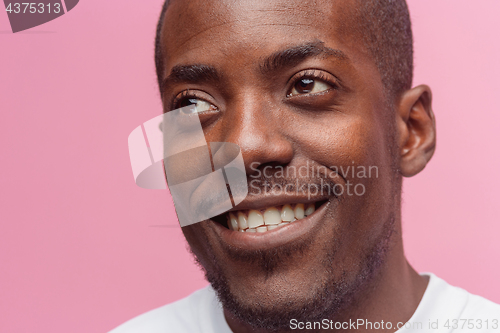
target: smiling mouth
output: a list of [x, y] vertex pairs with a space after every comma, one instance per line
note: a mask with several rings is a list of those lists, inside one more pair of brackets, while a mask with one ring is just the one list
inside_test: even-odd
[[310, 203], [284, 204], [286, 205], [268, 207], [258, 210], [254, 209], [233, 211], [217, 216], [211, 219], [232, 231], [255, 233], [264, 233], [282, 227], [300, 220], [314, 213], [325, 201], [321, 201]]

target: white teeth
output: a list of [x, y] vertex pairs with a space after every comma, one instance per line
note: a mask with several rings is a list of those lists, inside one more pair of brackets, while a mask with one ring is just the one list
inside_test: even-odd
[[294, 213], [290, 205], [286, 204], [288, 205], [284, 205], [281, 212], [281, 220], [284, 221], [293, 221], [295, 217], [294, 214]]
[[248, 217], [248, 227], [251, 228], [256, 228], [260, 226], [264, 225], [264, 221], [263, 217], [261, 213], [255, 210], [250, 210]]
[[229, 215], [230, 221], [230, 225], [231, 229], [237, 231], [238, 229], [238, 222], [234, 214], [230, 213]]
[[268, 228], [265, 226], [260, 226], [262, 227], [257, 227], [256, 230], [259, 234], [260, 233], [268, 231]]
[[238, 225], [239, 229], [244, 229], [248, 228], [248, 223], [247, 219], [246, 214], [242, 213], [243, 212], [238, 212]]
[[305, 213], [305, 216], [311, 215], [315, 210], [315, 205], [311, 203], [311, 204], [308, 205], [307, 210], [306, 208], [304, 215]]
[[294, 214], [296, 219], [300, 219], [304, 218], [305, 214], [304, 213], [304, 205], [302, 204], [297, 204], [294, 210]]
[[264, 212], [256, 210], [252, 210], [248, 211], [248, 216], [244, 211], [232, 212], [228, 214], [228, 227], [230, 230], [243, 232], [260, 233], [266, 232], [281, 227], [312, 214], [315, 210], [315, 206], [313, 203], [307, 204], [307, 208], [305, 208], [303, 203], [294, 205], [286, 204], [280, 210], [276, 207], [269, 207]]
[[264, 221], [266, 225], [277, 225], [281, 223], [282, 222], [280, 214], [277, 208], [273, 207], [266, 209], [266, 211], [264, 213]]

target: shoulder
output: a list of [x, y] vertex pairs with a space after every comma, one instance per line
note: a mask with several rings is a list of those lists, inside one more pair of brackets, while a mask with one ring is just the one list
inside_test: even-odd
[[449, 284], [443, 280], [432, 274], [428, 274], [430, 277], [429, 287], [428, 285], [430, 299], [434, 301], [436, 305], [443, 307], [454, 309], [456, 315], [461, 318], [470, 317], [470, 319], [475, 319], [490, 316], [494, 316], [500, 320], [500, 305], [493, 302], [483, 297], [471, 293], [461, 288]]
[[175, 302], [150, 311], [136, 317], [128, 321], [108, 333], [155, 333], [174, 332], [179, 333], [210, 332], [222, 326], [226, 325], [221, 306], [216, 298], [215, 293], [211, 287], [208, 286], [195, 292], [187, 297]]
[[492, 320], [496, 320], [500, 329], [500, 305], [480, 296], [476, 295], [467, 292], [467, 302], [463, 312], [461, 316], [464, 319], [480, 319], [492, 321]]
[[422, 323], [429, 326], [433, 332], [466, 332], [493, 332], [494, 326], [500, 329], [500, 305], [494, 303], [480, 296], [472, 294], [461, 288], [453, 286], [431, 273], [424, 273], [430, 278], [427, 288], [421, 301], [410, 321], [414, 323]]

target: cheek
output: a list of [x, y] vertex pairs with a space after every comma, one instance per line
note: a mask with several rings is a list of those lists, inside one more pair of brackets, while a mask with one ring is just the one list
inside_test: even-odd
[[300, 149], [305, 158], [339, 173], [349, 183], [335, 212], [333, 218], [343, 222], [338, 225], [338, 231], [346, 240], [347, 246], [364, 248], [382, 233], [384, 224], [394, 215], [395, 204], [394, 199], [394, 180], [388, 138], [382, 122], [376, 119], [376, 113], [361, 115], [339, 115], [330, 121], [322, 120], [309, 127], [315, 129], [302, 136]]
[[309, 159], [327, 167], [370, 166], [377, 166], [383, 169], [389, 160], [386, 152], [387, 144], [383, 131], [376, 120], [365, 115], [359, 116], [336, 115], [332, 117], [323, 117], [316, 119], [305, 126], [308, 130], [300, 134], [300, 138], [296, 138], [296, 142], [299, 142], [301, 153]]
[[210, 258], [213, 254], [213, 250], [211, 245], [207, 237], [207, 233], [201, 222], [199, 223], [183, 227], [182, 226], [182, 231], [186, 240], [189, 245], [189, 247], [196, 257], [199, 262], [207, 269], [212, 269], [212, 264]]

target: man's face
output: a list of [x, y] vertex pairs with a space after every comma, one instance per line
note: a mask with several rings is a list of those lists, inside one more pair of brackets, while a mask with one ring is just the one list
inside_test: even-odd
[[277, 0], [247, 1], [193, 0], [172, 2], [167, 12], [162, 32], [162, 46], [165, 68], [162, 79], [166, 79], [162, 97], [166, 111], [194, 103], [205, 112], [200, 114], [207, 142], [231, 142], [240, 145], [249, 177], [250, 195], [232, 213], [247, 216], [251, 209], [263, 214], [288, 205], [293, 209], [298, 204], [315, 205], [315, 212], [296, 221], [262, 233], [230, 230], [225, 216], [182, 228], [185, 237], [228, 311], [256, 325], [269, 326], [294, 318], [306, 315], [308, 320], [338, 311], [352, 299], [377, 270], [383, 268], [393, 229], [398, 229], [399, 213], [399, 179], [395, 174], [396, 149], [392, 110], [386, 99], [378, 70], [361, 40], [362, 33], [355, 26], [354, 1], [293, 1]]

